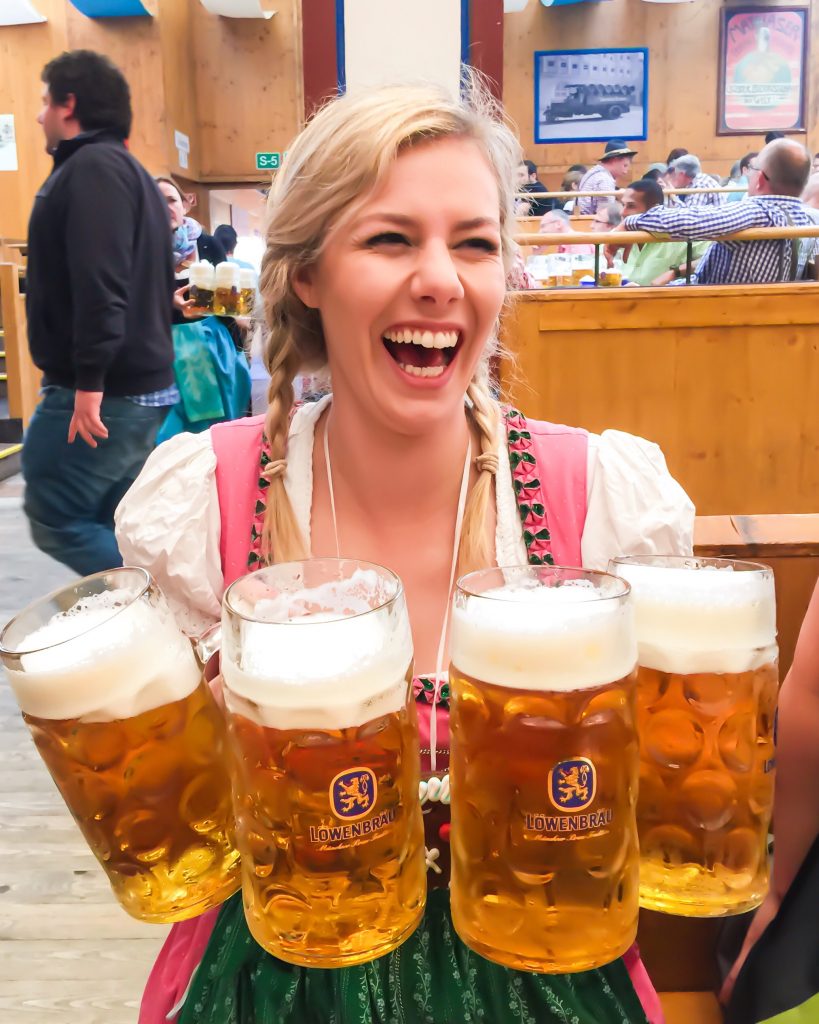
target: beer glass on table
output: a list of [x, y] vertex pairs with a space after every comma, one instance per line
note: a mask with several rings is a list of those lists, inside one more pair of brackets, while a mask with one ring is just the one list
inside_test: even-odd
[[38, 749], [68, 807], [103, 868], [120, 903], [134, 918], [164, 924], [196, 916], [226, 900], [240, 885], [238, 854], [235, 848], [223, 717], [203, 679], [190, 642], [179, 630], [166, 603], [145, 569], [122, 567], [88, 577], [35, 602], [7, 624], [0, 636], [0, 658]]
[[223, 601], [222, 670], [235, 768], [234, 799], [247, 921], [254, 938], [269, 952], [292, 964], [323, 967], [353, 966], [387, 954], [408, 937], [424, 914], [426, 876], [419, 786], [420, 764], [417, 722], [412, 690], [412, 644], [402, 584], [389, 570], [364, 562], [328, 558], [278, 564], [233, 582]]
[[635, 816], [638, 757], [635, 699], [637, 651], [628, 585], [611, 575], [566, 568], [528, 566], [477, 572], [460, 579], [454, 600], [451, 647], [451, 711], [452, 911], [455, 928], [465, 943], [484, 957], [515, 969], [551, 973], [582, 971], [606, 964], [623, 954], [635, 939], [638, 909], [638, 853]]
[[639, 652], [638, 713], [641, 753], [638, 823], [641, 851], [641, 906], [684, 916], [720, 916], [740, 913], [760, 905], [767, 890], [767, 836], [773, 796], [774, 724], [778, 685], [774, 582], [770, 568], [756, 563], [710, 558], [641, 556], [615, 560], [611, 568], [632, 584]]

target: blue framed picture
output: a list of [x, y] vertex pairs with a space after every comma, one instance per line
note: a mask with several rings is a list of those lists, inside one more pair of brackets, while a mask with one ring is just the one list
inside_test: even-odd
[[588, 142], [604, 141], [615, 137], [630, 141], [647, 139], [648, 79], [648, 48], [643, 48], [538, 51], [534, 53], [535, 102], [534, 107], [534, 143]]

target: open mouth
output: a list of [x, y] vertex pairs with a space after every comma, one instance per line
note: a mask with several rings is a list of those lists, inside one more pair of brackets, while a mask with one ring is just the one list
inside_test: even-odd
[[460, 332], [454, 330], [442, 331], [434, 331], [411, 328], [402, 328], [386, 331], [382, 338], [386, 350], [402, 371], [408, 375], [420, 378], [435, 378], [441, 376], [456, 356], [461, 338]]

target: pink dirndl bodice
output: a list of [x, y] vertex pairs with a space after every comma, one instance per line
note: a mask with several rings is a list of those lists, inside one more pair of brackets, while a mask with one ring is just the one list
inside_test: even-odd
[[[533, 564], [582, 565], [581, 542], [586, 513], [588, 436], [584, 430], [526, 419], [517, 410], [507, 409], [505, 415], [510, 463], [529, 561]], [[225, 587], [242, 575], [261, 566], [261, 530], [266, 504], [267, 481], [259, 473], [269, 459], [263, 435], [264, 416], [218, 424], [210, 429], [216, 459], [216, 479], [221, 515], [220, 549]], [[442, 685], [435, 708], [437, 733], [437, 771], [430, 772], [430, 722], [433, 711], [434, 683], [422, 675], [414, 680], [422, 755], [422, 789], [429, 886], [433, 888], [449, 883], [449, 689]], [[175, 1018], [174, 1010], [181, 1005], [193, 974], [204, 953], [219, 912], [217, 907], [196, 919], [175, 924], [151, 972], [140, 1008], [139, 1024], [162, 1024]], [[636, 948], [632, 946], [623, 959], [650, 1024], [664, 1024], [659, 1001]]]

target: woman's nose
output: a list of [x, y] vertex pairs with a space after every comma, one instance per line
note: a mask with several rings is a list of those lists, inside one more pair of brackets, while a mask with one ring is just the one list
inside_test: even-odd
[[442, 242], [423, 247], [419, 252], [418, 263], [413, 276], [412, 288], [413, 298], [445, 304], [463, 297], [464, 291], [456, 264], [448, 245]]

